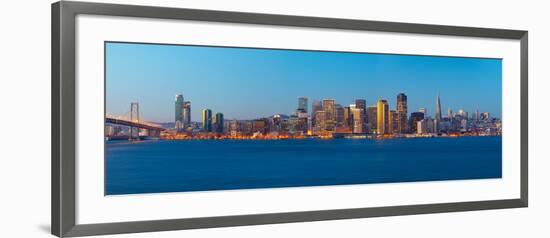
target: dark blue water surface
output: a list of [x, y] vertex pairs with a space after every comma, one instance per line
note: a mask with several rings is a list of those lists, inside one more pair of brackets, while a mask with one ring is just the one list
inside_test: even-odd
[[136, 142], [110, 141], [106, 143], [106, 195], [125, 194], [217, 190], [287, 187], [421, 181], [494, 178], [501, 178], [501, 137], [460, 137], [458, 138], [425, 138], [374, 140], [368, 139], [345, 139], [323, 140], [312, 139], [296, 140], [247, 140], [243, 141], [233, 140], [147, 141]]

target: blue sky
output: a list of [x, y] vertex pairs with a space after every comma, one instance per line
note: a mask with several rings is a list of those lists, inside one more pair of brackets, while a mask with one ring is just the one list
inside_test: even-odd
[[283, 50], [146, 44], [106, 43], [106, 110], [108, 114], [121, 115], [129, 112], [131, 102], [137, 101], [140, 105], [141, 119], [154, 122], [172, 122], [174, 118], [174, 100], [176, 94], [183, 94], [185, 100], [191, 101], [193, 121], [200, 121], [200, 111], [205, 108], [224, 113], [226, 119], [250, 119], [268, 116], [278, 113], [290, 114], [296, 109], [299, 96], [308, 96], [309, 110], [314, 99], [332, 98], [342, 105], [349, 105], [356, 98], [367, 99], [367, 105], [372, 105], [380, 98], [388, 99], [391, 108], [395, 110], [397, 94], [403, 92], [408, 96], [409, 113], [425, 106], [432, 117], [435, 110], [437, 93], [441, 94], [442, 111], [445, 115], [449, 107], [456, 111], [463, 109], [471, 113], [477, 109], [481, 112], [488, 112], [497, 117], [501, 116], [502, 64], [501, 59], [487, 59], [354, 53]]

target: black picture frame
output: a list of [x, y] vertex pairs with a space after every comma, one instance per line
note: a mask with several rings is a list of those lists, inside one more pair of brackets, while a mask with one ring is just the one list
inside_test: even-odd
[[[63, 1], [52, 4], [51, 64], [52, 118], [51, 180], [52, 184], [51, 201], [51, 234], [61, 237], [68, 237], [109, 234], [236, 226], [358, 218], [434, 213], [528, 207], [528, 31], [420, 24], [342, 19], [216, 11], [144, 6]], [[93, 224], [76, 224], [75, 142], [76, 136], [75, 119], [75, 17], [80, 14], [202, 21], [319, 28], [440, 35], [492, 38], [497, 39], [512, 39], [520, 41], [521, 107], [521, 182], [520, 197], [516, 199], [413, 205], [378, 207], [262, 214], [175, 219]]]

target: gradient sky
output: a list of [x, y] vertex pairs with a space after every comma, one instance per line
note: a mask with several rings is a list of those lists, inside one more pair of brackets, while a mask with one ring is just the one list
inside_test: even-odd
[[396, 106], [396, 95], [402, 92], [408, 96], [409, 114], [421, 107], [427, 108], [430, 116], [434, 116], [437, 93], [441, 94], [442, 113], [446, 114], [449, 107], [456, 112], [461, 108], [472, 114], [477, 108], [481, 112], [490, 112], [492, 116], [501, 117], [502, 63], [500, 59], [487, 59], [354, 53], [214, 47], [119, 43], [106, 43], [106, 114], [117, 115], [128, 114], [131, 102], [139, 102], [142, 119], [153, 122], [174, 122], [174, 100], [176, 94], [183, 94], [185, 100], [191, 101], [193, 121], [200, 121], [202, 109], [209, 108], [215, 112], [223, 112], [226, 119], [250, 119], [269, 116], [278, 113], [290, 115], [297, 107], [297, 97], [307, 96], [310, 111], [313, 99], [333, 98], [344, 107], [357, 98], [367, 99], [367, 105], [374, 105], [378, 98], [388, 99], [392, 111]]

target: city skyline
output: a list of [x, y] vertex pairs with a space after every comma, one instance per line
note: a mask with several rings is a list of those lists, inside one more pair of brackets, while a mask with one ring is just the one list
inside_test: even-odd
[[[298, 51], [231, 48], [107, 43], [107, 114], [120, 114], [128, 111], [128, 102], [139, 101], [142, 105], [142, 113], [145, 120], [157, 122], [174, 122], [174, 96], [181, 93], [185, 102], [191, 102], [191, 121], [201, 121], [201, 110], [208, 108], [214, 113], [222, 112], [227, 120], [235, 119], [244, 120], [266, 117], [276, 114], [291, 115], [298, 107], [296, 100], [300, 97], [307, 97], [309, 101], [307, 107], [311, 109], [312, 101], [330, 98], [343, 106], [354, 103], [356, 99], [365, 99], [367, 107], [375, 105], [380, 97], [387, 100], [391, 110], [396, 110], [397, 103], [396, 94], [405, 93], [409, 98], [408, 115], [425, 107], [432, 118], [436, 110], [436, 95], [441, 94], [441, 114], [450, 108], [455, 112], [460, 109], [472, 113], [478, 110], [501, 118], [501, 61], [494, 59], [481, 59], [446, 57], [392, 55], [356, 53]], [[246, 71], [241, 64], [232, 65], [228, 56], [236, 57], [248, 67]], [[128, 68], [141, 66], [146, 68], [137, 75]], [[426, 64], [433, 65], [429, 69], [414, 67]], [[174, 92], [173, 86], [183, 88], [187, 91]], [[263, 71], [268, 71], [282, 78], [277, 79]], [[190, 69], [195, 66], [187, 75], [183, 69]], [[410, 92], [398, 88], [411, 88]], [[166, 77], [166, 80], [152, 80]], [[122, 88], [121, 83], [129, 83]], [[225, 72], [222, 77], [220, 70]], [[456, 88], [448, 92], [449, 88]]]

